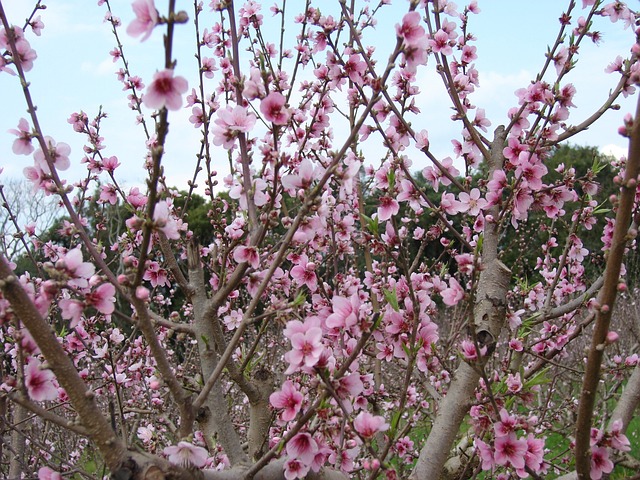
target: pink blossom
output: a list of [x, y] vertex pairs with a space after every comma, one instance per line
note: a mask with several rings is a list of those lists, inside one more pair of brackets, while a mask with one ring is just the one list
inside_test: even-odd
[[453, 50], [450, 41], [449, 34], [444, 31], [445, 30], [440, 29], [434, 34], [432, 38], [428, 40], [428, 43], [434, 53], [440, 53], [443, 55], [453, 55]]
[[287, 443], [286, 448], [287, 454], [289, 458], [297, 459], [306, 465], [311, 465], [318, 450], [318, 446], [316, 442], [309, 433], [303, 432], [296, 435]]
[[251, 130], [255, 124], [257, 118], [253, 114], [248, 112], [246, 108], [238, 106], [232, 109], [229, 105], [225, 109], [221, 109], [216, 112], [218, 117], [214, 122], [212, 126], [213, 141], [214, 145], [221, 145], [226, 149], [231, 149], [235, 142], [235, 140], [241, 132], [245, 133]]
[[475, 437], [474, 443], [479, 453], [480, 457], [482, 461], [482, 470], [488, 471], [493, 469], [495, 465], [495, 462], [492, 448], [487, 444], [481, 440]]
[[482, 130], [486, 132], [487, 131], [487, 127], [491, 126], [491, 122], [486, 117], [485, 109], [479, 108], [476, 112], [475, 119], [474, 117], [473, 125], [478, 126]]
[[137, 430], [138, 438], [140, 438], [144, 444], [148, 444], [152, 441], [154, 436], [155, 428], [152, 424], [148, 424], [145, 426], [140, 426]]
[[623, 424], [622, 420], [618, 419], [613, 422], [611, 427], [609, 431], [611, 447], [620, 451], [630, 451], [631, 449], [629, 440], [626, 436], [622, 431]]
[[99, 199], [100, 202], [107, 202], [114, 206], [117, 202], [117, 192], [116, 187], [112, 184], [106, 184], [101, 187], [101, 191]]
[[486, 353], [486, 347], [482, 347], [480, 350], [480, 355], [478, 355], [478, 351], [474, 342], [465, 339], [461, 343], [461, 350], [464, 357], [467, 361], [477, 361], [479, 357]]
[[423, 129], [419, 132], [417, 132], [415, 137], [416, 141], [415, 145], [417, 149], [422, 150], [429, 147], [428, 131]]
[[115, 287], [109, 283], [103, 283], [90, 294], [86, 296], [87, 303], [95, 308], [100, 312], [106, 315], [112, 314], [115, 309]]
[[502, 408], [499, 413], [500, 417], [500, 421], [496, 422], [494, 426], [494, 429], [496, 437], [505, 436], [514, 431], [516, 427], [517, 419], [509, 414], [506, 409]]
[[149, 264], [144, 274], [143, 279], [149, 281], [153, 287], [159, 286], [165, 286], [170, 287], [171, 283], [168, 278], [167, 271], [163, 268], [161, 268], [158, 262], [153, 261], [149, 263]]
[[[113, 173], [118, 166], [120, 166], [120, 164], [116, 156], [110, 156], [112, 157], [108, 157], [104, 158], [103, 162], [103, 168], [105, 171]], [[137, 187], [133, 189], [137, 190]]]
[[527, 450], [527, 442], [523, 439], [518, 439], [515, 433], [512, 432], [507, 435], [496, 438], [495, 443], [495, 451], [494, 456], [495, 462], [499, 465], [510, 465], [517, 469], [524, 469], [525, 465], [525, 457]]
[[243, 92], [244, 97], [248, 100], [252, 100], [257, 98], [261, 98], [266, 96], [266, 91], [262, 77], [261, 71], [253, 66], [250, 72], [250, 78], [245, 81]]
[[144, 300], [148, 300], [150, 296], [150, 294], [149, 290], [145, 287], [140, 285], [136, 289], [135, 295], [137, 299]]
[[515, 375], [510, 373], [507, 378], [506, 383], [509, 392], [514, 393], [519, 393], [522, 388], [522, 382], [518, 371]]
[[165, 201], [158, 202], [155, 207], [153, 215], [155, 226], [165, 234], [167, 238], [176, 240], [180, 238], [179, 231], [179, 225], [176, 219], [171, 215], [169, 202]]
[[210, 79], [214, 77], [214, 73], [217, 69], [215, 65], [215, 59], [208, 57], [202, 57], [202, 65], [201, 70], [204, 74], [205, 77]]
[[488, 206], [488, 201], [480, 197], [481, 194], [479, 188], [473, 188], [469, 193], [463, 192], [459, 193], [460, 209], [461, 212], [466, 212], [472, 216], [477, 216], [480, 212], [480, 211]]
[[38, 36], [41, 36], [41, 32], [44, 27], [44, 23], [42, 22], [40, 14], [28, 23], [31, 27], [34, 34]]
[[441, 195], [440, 207], [443, 211], [449, 215], [454, 215], [462, 211], [465, 211], [463, 204], [455, 199], [455, 195], [453, 193], [445, 192]]
[[623, 58], [619, 55], [618, 55], [615, 60], [608, 65], [605, 69], [605, 72], [608, 73], [618, 72], [622, 72], [623, 64]]
[[34, 148], [31, 142], [31, 135], [30, 128], [29, 124], [25, 118], [20, 118], [18, 125], [18, 129], [11, 129], [7, 131], [19, 137], [13, 142], [12, 149], [13, 152], [18, 155], [19, 154], [27, 155], [33, 152]]
[[231, 224], [225, 227], [225, 231], [229, 236], [233, 240], [239, 240], [244, 235], [244, 231], [245, 221], [242, 217], [236, 217]]
[[134, 187], [130, 189], [130, 190], [127, 196], [127, 200], [134, 208], [138, 208], [147, 204], [147, 197], [140, 192], [138, 187]]
[[197, 105], [192, 107], [192, 114], [189, 118], [189, 122], [193, 124], [195, 128], [201, 127], [205, 121], [205, 116], [203, 111], [201, 107]]
[[413, 44], [405, 47], [403, 51], [403, 57], [405, 64], [406, 62], [405, 71], [409, 74], [413, 74], [416, 72], [419, 65], [426, 65], [428, 57], [428, 40], [426, 36], [423, 36]]
[[291, 337], [291, 342], [293, 349], [289, 352], [288, 360], [292, 366], [301, 366], [312, 367], [317, 364], [323, 351], [322, 338], [322, 330], [317, 327], [312, 327], [304, 333], [294, 333]]
[[[69, 168], [70, 164], [69, 156], [71, 149], [69, 145], [63, 142], [57, 143], [49, 136], [44, 136], [45, 143], [48, 147], [48, 152], [54, 165], [57, 170], [65, 170]], [[45, 174], [51, 174], [51, 171], [45, 155], [42, 149], [38, 148], [34, 154], [35, 165], [41, 169]]]
[[334, 388], [336, 393], [339, 398], [344, 399], [356, 397], [362, 393], [364, 389], [364, 385], [360, 374], [355, 372], [341, 378], [341, 379], [334, 383]]
[[133, 0], [132, 7], [136, 17], [128, 26], [126, 32], [131, 36], [136, 37], [143, 34], [141, 41], [145, 41], [151, 34], [153, 29], [158, 23], [158, 13], [154, 4], [154, 0]]
[[33, 67], [34, 61], [37, 57], [36, 50], [32, 49], [29, 43], [26, 39], [22, 38], [17, 38], [15, 44], [16, 49], [18, 54], [18, 61], [20, 61], [22, 65], [23, 70], [26, 72], [30, 71]]
[[61, 474], [55, 471], [48, 467], [41, 467], [38, 471], [38, 480], [63, 480], [63, 478]]
[[300, 162], [297, 170], [298, 174], [292, 174], [284, 175], [281, 180], [282, 185], [289, 191], [294, 193], [298, 189], [307, 189], [311, 184], [316, 176], [317, 171], [315, 170], [312, 162], [307, 157]]
[[84, 308], [84, 303], [78, 300], [64, 298], [59, 300], [58, 305], [61, 311], [62, 318], [71, 320], [70, 324], [70, 328], [75, 328], [80, 321]]
[[83, 262], [83, 256], [80, 248], [75, 248], [68, 251], [65, 256], [60, 258], [56, 263], [56, 268], [63, 270], [71, 277], [68, 283], [70, 286], [74, 286], [82, 288], [86, 288], [88, 285], [88, 280], [95, 272], [95, 266], [89, 262]]
[[234, 251], [233, 257], [236, 262], [241, 263], [245, 262], [255, 269], [259, 266], [260, 261], [260, 257], [255, 247], [251, 246], [238, 246]]
[[292, 480], [306, 478], [307, 475], [311, 467], [297, 459], [293, 458], [286, 459], [284, 466], [284, 475], [286, 480]]
[[387, 424], [382, 416], [376, 416], [366, 411], [361, 411], [354, 420], [354, 427], [356, 430], [363, 438], [368, 439], [372, 438], [376, 433], [385, 431], [389, 428], [389, 424]]
[[440, 292], [443, 302], [448, 306], [454, 306], [458, 304], [460, 300], [464, 297], [464, 291], [462, 287], [458, 281], [452, 276], [449, 280], [449, 286]]
[[353, 326], [357, 323], [360, 304], [358, 297], [353, 296], [348, 299], [341, 296], [334, 296], [332, 300], [332, 306], [333, 312], [326, 320], [327, 327], [332, 328], [343, 328], [347, 329]]
[[26, 367], [25, 370], [25, 384], [30, 398], [35, 401], [42, 401], [53, 400], [58, 397], [58, 391], [54, 381], [55, 376], [49, 369], [43, 369], [39, 361], [32, 359]]
[[405, 45], [410, 46], [414, 45], [419, 42], [420, 39], [424, 37], [425, 33], [424, 27], [420, 26], [421, 16], [419, 12], [415, 11], [411, 11], [404, 15], [402, 20], [402, 24], [396, 24], [396, 32], [398, 36], [404, 40]]
[[[265, 191], [267, 187], [267, 183], [261, 178], [257, 178], [253, 180], [252, 184], [253, 201], [256, 206], [262, 206], [266, 204], [269, 199], [269, 195]], [[240, 207], [246, 211], [248, 203], [246, 192], [242, 183], [234, 179], [233, 184], [229, 191], [229, 196], [234, 199], [238, 199]]]
[[525, 463], [527, 467], [534, 471], [539, 471], [544, 462], [544, 446], [545, 442], [544, 439], [539, 439], [535, 438], [533, 434], [529, 433], [526, 439], [527, 445], [527, 451], [525, 455]]
[[164, 107], [170, 110], [179, 110], [182, 105], [182, 96], [188, 89], [188, 84], [186, 79], [180, 76], [174, 76], [174, 69], [165, 69], [154, 74], [153, 79], [146, 92], [143, 96], [143, 102], [146, 107], [154, 109], [160, 109]]
[[260, 102], [260, 110], [264, 115], [266, 120], [271, 122], [276, 125], [286, 125], [289, 121], [291, 115], [289, 111], [285, 106], [286, 100], [284, 96], [279, 92], [271, 92]]
[[171, 463], [185, 467], [190, 466], [194, 466], [201, 469], [206, 463], [208, 458], [208, 453], [205, 448], [197, 446], [185, 441], [180, 441], [178, 445], [166, 447], [163, 452]]
[[613, 470], [614, 466], [613, 462], [609, 458], [609, 454], [606, 447], [592, 447], [591, 452], [592, 455], [591, 460], [591, 466], [590, 475], [592, 480], [600, 480], [605, 473], [609, 473]]
[[517, 159], [512, 160], [517, 167], [515, 172], [516, 176], [520, 177], [527, 182], [527, 186], [533, 191], [537, 191], [541, 189], [543, 185], [541, 180], [543, 176], [547, 174], [547, 168], [540, 161], [536, 155], [531, 154], [528, 152], [521, 152]]
[[316, 265], [314, 262], [309, 262], [305, 254], [300, 259], [299, 263], [292, 268], [290, 272], [292, 278], [300, 285], [306, 285], [311, 292], [315, 292], [317, 288]]
[[476, 55], [477, 47], [470, 45], [464, 45], [462, 49], [461, 62], [468, 64], [472, 62], [477, 59], [477, 53]]
[[270, 402], [273, 407], [277, 409], [284, 409], [280, 416], [281, 420], [285, 421], [289, 421], [293, 420], [302, 407], [303, 395], [298, 391], [290, 380], [284, 382], [281, 390], [273, 393], [270, 396]]
[[351, 81], [358, 85], [363, 85], [364, 81], [363, 75], [366, 71], [367, 65], [365, 61], [361, 60], [359, 55], [353, 53], [345, 63], [344, 68], [345, 73], [346, 73]]
[[378, 214], [378, 218], [380, 221], [384, 221], [388, 220], [399, 212], [399, 204], [393, 197], [387, 195], [380, 197], [379, 201]]
[[619, 338], [619, 334], [617, 332], [613, 331], [608, 331], [606, 337], [606, 343], [609, 344], [615, 343]]

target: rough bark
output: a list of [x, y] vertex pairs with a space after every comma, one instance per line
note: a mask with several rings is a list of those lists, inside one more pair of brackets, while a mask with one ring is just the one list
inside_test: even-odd
[[274, 379], [272, 374], [267, 368], [258, 368], [254, 374], [253, 382], [256, 387], [257, 393], [250, 401], [250, 421], [248, 433], [249, 457], [253, 460], [260, 458], [268, 447], [268, 436], [273, 416], [272, 412], [270, 408], [269, 398], [274, 389], [273, 384]]
[[[196, 245], [190, 245], [188, 251], [189, 273], [189, 280], [193, 292], [192, 299], [195, 317], [194, 324], [195, 335], [197, 340], [202, 374], [204, 379], [208, 378], [218, 365], [219, 357], [214, 340], [215, 334], [212, 323], [215, 319], [206, 316], [207, 297], [204, 280], [204, 273], [200, 264], [199, 250]], [[222, 446], [232, 465], [244, 464], [248, 463], [248, 458], [242, 447], [240, 439], [232, 423], [221, 382], [216, 382], [196, 417], [208, 441], [215, 436]]]
[[12, 446], [9, 474], [9, 480], [17, 480], [22, 478], [24, 464], [24, 456], [26, 441], [26, 437], [23, 432], [24, 422], [27, 418], [27, 409], [20, 405], [14, 405], [13, 422], [14, 428], [11, 435], [11, 448]]

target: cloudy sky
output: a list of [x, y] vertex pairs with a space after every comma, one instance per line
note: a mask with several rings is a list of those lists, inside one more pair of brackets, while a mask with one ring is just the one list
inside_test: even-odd
[[[72, 180], [82, 175], [82, 136], [72, 131], [66, 120], [72, 112], [83, 110], [92, 117], [100, 106], [110, 115], [103, 125], [107, 156], [117, 155], [123, 165], [120, 172], [126, 185], [135, 185], [143, 183], [144, 173], [141, 168], [145, 150], [143, 131], [135, 123], [135, 116], [127, 107], [126, 95], [114, 73], [121, 65], [113, 63], [108, 53], [115, 45], [109, 24], [103, 21], [106, 9], [94, 0], [51, 0], [41, 14], [45, 27], [41, 37], [28, 36], [39, 57], [28, 77], [45, 133], [72, 146]], [[559, 28], [558, 18], [569, 1], [555, 0], [478, 0], [481, 13], [471, 18], [469, 29], [477, 38], [478, 58], [476, 65], [480, 73], [481, 88], [472, 96], [473, 104], [485, 109], [494, 127], [507, 121], [506, 111], [517, 104], [513, 91], [530, 83], [543, 63], [547, 45], [553, 43]], [[598, 46], [585, 42], [577, 67], [569, 77], [579, 91], [573, 102], [579, 107], [572, 112], [571, 122], [578, 123], [601, 105], [619, 78], [604, 73], [605, 67], [619, 54], [625, 54], [634, 41], [634, 33], [620, 24], [611, 24], [608, 19], [599, 19], [596, 28], [603, 33], [604, 42]], [[418, 104], [422, 113], [411, 121], [415, 127], [428, 129], [433, 152], [440, 158], [451, 154], [451, 139], [459, 136], [460, 125], [447, 121], [450, 114], [448, 98], [433, 70], [432, 60], [428, 66], [419, 70], [419, 85], [422, 91]], [[8, 129], [16, 128], [19, 118], [27, 116], [17, 79], [0, 72], [2, 103], [0, 119], [0, 167], [4, 167], [3, 177], [20, 177], [23, 168], [32, 162], [31, 158], [14, 156], [11, 151], [12, 135], [6, 133]], [[183, 186], [192, 173], [188, 166], [193, 164], [200, 142], [197, 130], [187, 122], [191, 110], [185, 109], [170, 116], [171, 130], [165, 163], [166, 173], [171, 183]], [[162, 33], [159, 27], [144, 44], [126, 35], [124, 28], [133, 18], [130, 0], [111, 0], [112, 10], [124, 22], [120, 33], [132, 71], [148, 84], [154, 71], [163, 66]], [[616, 132], [625, 113], [634, 111], [634, 98], [621, 102], [620, 111], [607, 113], [597, 127], [575, 138], [574, 143], [596, 146], [608, 152], [623, 154], [628, 146]], [[365, 39], [365, 43], [376, 46], [379, 60], [383, 63], [395, 39], [394, 26], [408, 9], [407, 0], [395, 0], [380, 18], [374, 35]], [[176, 33], [177, 71], [191, 81], [197, 73], [192, 49], [194, 34], [192, 24], [178, 26]], [[3, 0], [3, 5], [13, 24], [22, 25], [34, 2], [27, 0]], [[338, 4], [337, 0], [317, 1], [324, 13]], [[178, 0], [178, 8], [190, 11], [194, 2]], [[275, 26], [265, 29], [273, 42], [280, 33]], [[291, 0], [286, 4], [291, 11], [304, 4], [303, 0]], [[271, 0], [264, 5], [265, 22], [272, 18], [268, 9], [275, 1]], [[207, 13], [203, 27], [211, 27], [216, 17]], [[166, 8], [167, 0], [155, 0], [160, 11]], [[296, 34], [296, 25], [292, 25], [288, 45]], [[424, 166], [423, 159], [417, 158], [415, 166]]]

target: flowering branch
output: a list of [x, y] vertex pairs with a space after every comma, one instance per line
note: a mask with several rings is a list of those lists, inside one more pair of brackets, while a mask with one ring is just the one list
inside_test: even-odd
[[590, 439], [592, 419], [600, 376], [600, 370], [606, 344], [614, 304], [619, 287], [621, 267], [628, 242], [636, 237], [638, 231], [629, 231], [640, 172], [640, 102], [639, 100], [630, 136], [629, 153], [619, 199], [618, 207], [611, 247], [608, 253], [603, 286], [598, 296], [599, 309], [596, 316], [595, 327], [587, 359], [576, 425], [576, 471], [580, 480], [589, 479], [591, 470]]

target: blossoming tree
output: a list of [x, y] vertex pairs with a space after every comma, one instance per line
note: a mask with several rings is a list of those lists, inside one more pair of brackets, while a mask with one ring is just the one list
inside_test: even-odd
[[[633, 94], [639, 73], [636, 13], [620, 1], [570, 0], [560, 17], [559, 32], [537, 76], [515, 93], [513, 105], [492, 133], [483, 109], [472, 104], [481, 76], [475, 67], [473, 16], [481, 12], [475, 0], [461, 7], [445, 0], [406, 2], [393, 31], [376, 33], [390, 44], [388, 61], [379, 62], [365, 36], [390, 9], [389, 1], [277, 2], [271, 8], [271, 21], [296, 32], [291, 44], [266, 32], [266, 21], [258, 2], [194, 1], [193, 12], [177, 11], [175, 1], [134, 0], [132, 19], [125, 30], [108, 0], [99, 0], [115, 38], [112, 54], [147, 151], [145, 188], [123, 186], [117, 178], [121, 162], [132, 162], [99, 135], [106, 114], [70, 113], [71, 129], [87, 139], [81, 154], [41, 129], [28, 75], [38, 57], [28, 38], [42, 33], [41, 0], [23, 25], [8, 18], [0, 0], [0, 71], [21, 84], [29, 118], [16, 114], [13, 152], [32, 157], [23, 170], [35, 189], [55, 198], [65, 210], [64, 244], [42, 241], [36, 227], [17, 232], [31, 250], [35, 262], [28, 272], [17, 271], [14, 258], [0, 258], [0, 333], [3, 345], [0, 411], [2, 418], [2, 474], [12, 479], [37, 474], [40, 479], [110, 475], [113, 479], [350, 478], [600, 478], [618, 466], [638, 469], [625, 434], [640, 399], [640, 370], [633, 343], [609, 329], [616, 293], [625, 290], [623, 259], [637, 235], [640, 113], [628, 116], [619, 133], [630, 138], [629, 156], [611, 162], [618, 195], [599, 199], [599, 161], [584, 173], [565, 163], [550, 169], [554, 149], [597, 122], [619, 96]], [[598, 110], [578, 123], [569, 122], [575, 91], [570, 78], [584, 43], [601, 41], [596, 24], [615, 21], [629, 33], [629, 48], [609, 65], [613, 85]], [[419, 83], [419, 73], [434, 67], [446, 88], [460, 134], [453, 142], [452, 158], [438, 158], [431, 149], [427, 130], [414, 131], [417, 97], [430, 86]], [[171, 115], [183, 107], [191, 110], [189, 121], [203, 136], [186, 194], [179, 194], [162, 172]], [[151, 79], [137, 77], [120, 40], [124, 32], [143, 41], [164, 31], [164, 59]], [[114, 242], [101, 241], [107, 225], [83, 217], [92, 189], [99, 204], [127, 209], [126, 229]], [[186, 21], [195, 23], [197, 70], [189, 80], [176, 73], [173, 43]], [[189, 229], [189, 198], [199, 187], [209, 199], [210, 237], [201, 245]], [[535, 219], [539, 235], [527, 239], [526, 249], [539, 259], [525, 271], [508, 255]], [[593, 271], [582, 234], [599, 228], [605, 260]], [[73, 161], [86, 165], [85, 178], [74, 183], [63, 175]], [[569, 432], [566, 448], [556, 449], [558, 432]], [[417, 156], [429, 164], [418, 173], [411, 166]]]

